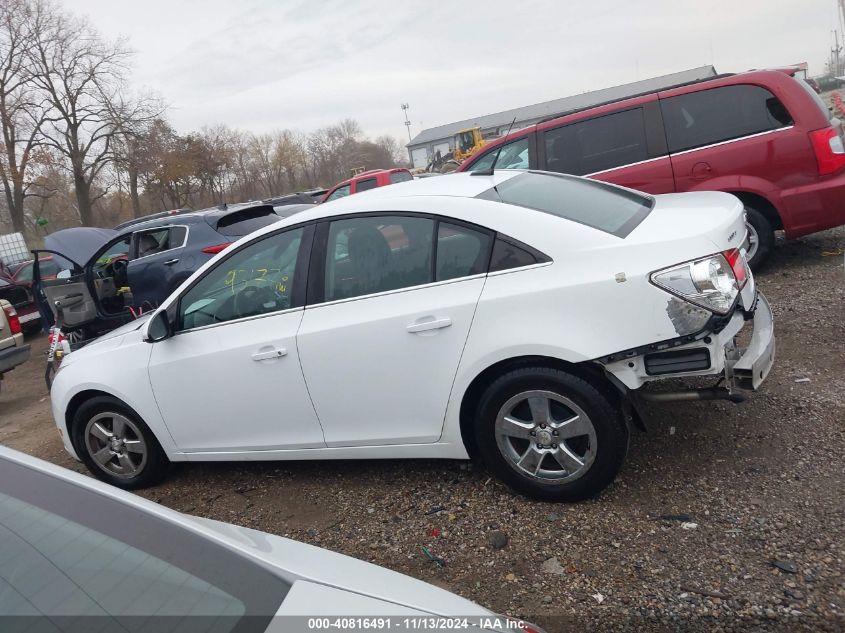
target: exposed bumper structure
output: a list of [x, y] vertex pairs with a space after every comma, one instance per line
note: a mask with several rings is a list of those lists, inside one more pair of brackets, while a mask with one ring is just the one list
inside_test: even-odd
[[23, 345], [7, 348], [0, 351], [0, 375], [27, 361], [30, 355], [30, 344]]
[[776, 346], [774, 332], [772, 311], [764, 295], [757, 292], [752, 321], [753, 329], [749, 344], [745, 347], [737, 347], [735, 338], [746, 324], [746, 317], [740, 309], [736, 311], [727, 325], [717, 334], [711, 334], [687, 345], [672, 348], [664, 352], [649, 353], [605, 364], [605, 369], [630, 390], [636, 390], [647, 382], [669, 378], [681, 378], [691, 376], [724, 376], [725, 386], [720, 388], [700, 389], [642, 394], [647, 399], [664, 401], [728, 399], [737, 402], [744, 400], [743, 391], [755, 391], [767, 377], [773, 365]]

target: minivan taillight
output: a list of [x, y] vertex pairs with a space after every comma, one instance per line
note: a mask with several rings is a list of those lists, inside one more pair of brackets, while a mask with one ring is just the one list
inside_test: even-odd
[[10, 327], [10, 331], [12, 335], [20, 334], [22, 330], [19, 317], [14, 307], [10, 305], [3, 308], [3, 309]]
[[845, 167], [845, 147], [842, 139], [838, 134], [836, 129], [832, 127], [822, 129], [810, 132], [809, 135], [817, 160], [820, 175], [832, 174]]
[[215, 255], [219, 253], [229, 246], [230, 246], [231, 242], [227, 243], [224, 243], [203, 248], [201, 250], [203, 253]]

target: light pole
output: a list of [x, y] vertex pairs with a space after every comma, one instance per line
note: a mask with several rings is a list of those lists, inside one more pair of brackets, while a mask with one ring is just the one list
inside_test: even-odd
[[409, 142], [411, 141], [411, 133], [410, 129], [411, 123], [408, 117], [409, 104], [405, 103], [401, 103], [401, 108], [403, 111], [405, 116], [405, 120], [404, 125], [406, 126], [408, 134]]

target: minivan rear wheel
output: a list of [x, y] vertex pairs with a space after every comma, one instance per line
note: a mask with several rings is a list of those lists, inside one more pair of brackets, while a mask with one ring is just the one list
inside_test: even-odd
[[625, 459], [628, 445], [628, 430], [621, 412], [600, 390], [578, 376], [561, 370], [540, 366], [520, 368], [503, 375], [489, 386], [480, 401], [475, 422], [476, 442], [481, 456], [487, 466], [499, 479], [518, 492], [537, 499], [551, 501], [575, 501], [594, 496], [612, 482]]
[[745, 206], [747, 222], [748, 236], [743, 245], [746, 250], [749, 266], [754, 270], [762, 264], [770, 253], [775, 241], [774, 230], [771, 224], [764, 214], [750, 206]]

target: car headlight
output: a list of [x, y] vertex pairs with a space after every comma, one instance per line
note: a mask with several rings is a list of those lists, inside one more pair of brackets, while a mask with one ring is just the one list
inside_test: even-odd
[[727, 314], [734, 305], [740, 290], [747, 280], [749, 275], [744, 251], [735, 249], [720, 253], [657, 271], [651, 274], [650, 279], [657, 286], [691, 303], [722, 315]]

